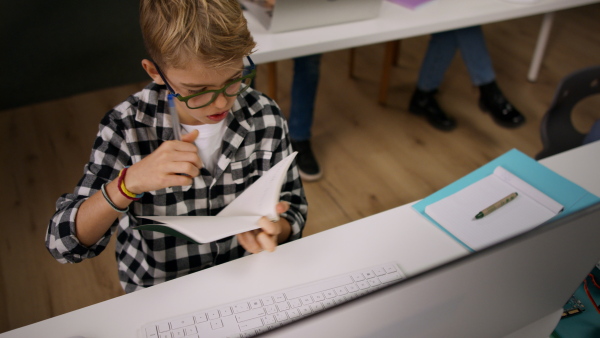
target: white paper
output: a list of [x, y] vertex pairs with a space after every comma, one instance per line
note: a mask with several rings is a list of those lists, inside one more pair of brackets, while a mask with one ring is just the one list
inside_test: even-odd
[[272, 220], [278, 220], [278, 215], [274, 207], [279, 201], [281, 188], [289, 167], [298, 152], [294, 152], [275, 165], [250, 186], [216, 216], [139, 216], [139, 218], [151, 219], [171, 228], [201, 243], [208, 243], [226, 237], [258, 228], [258, 221], [261, 217], [265, 216]]
[[[455, 237], [474, 250], [478, 250], [531, 229], [550, 219], [562, 210], [562, 206], [532, 186], [501, 167], [498, 167], [492, 174], [437, 202], [428, 205], [425, 209], [426, 214], [428, 215]], [[491, 213], [480, 219], [474, 219], [477, 213], [500, 200], [513, 192], [517, 192], [518, 196], [510, 202]]]
[[253, 230], [258, 228], [258, 220], [262, 217], [256, 216], [235, 216], [227, 217], [205, 216], [144, 216], [143, 218], [152, 220], [163, 223], [171, 228], [200, 243], [207, 243], [215, 241], [219, 239], [240, 233]]
[[285, 179], [286, 174], [291, 163], [298, 152], [294, 152], [272, 167], [269, 171], [264, 174], [218, 214], [219, 217], [230, 216], [266, 216], [270, 219], [277, 220], [279, 215], [276, 212], [275, 207], [279, 200], [281, 187]]

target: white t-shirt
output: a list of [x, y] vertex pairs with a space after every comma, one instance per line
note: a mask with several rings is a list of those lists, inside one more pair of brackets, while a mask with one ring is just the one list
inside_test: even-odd
[[216, 166], [220, 153], [221, 145], [226, 128], [224, 120], [216, 124], [188, 125], [181, 124], [186, 134], [195, 130], [199, 130], [199, 135], [194, 142], [198, 149], [199, 155], [206, 169], [212, 174], [214, 169]]

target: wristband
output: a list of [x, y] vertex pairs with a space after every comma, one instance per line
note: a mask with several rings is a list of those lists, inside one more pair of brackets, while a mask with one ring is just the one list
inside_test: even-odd
[[126, 188], [124, 180], [125, 178], [128, 167], [124, 167], [120, 172], [118, 178], [118, 189], [123, 196], [131, 200], [136, 201], [140, 199], [144, 194], [144, 193], [140, 194], [136, 194], [131, 192]]
[[106, 191], [105, 187], [106, 183], [103, 183], [101, 187], [101, 191], [105, 199], [110, 206], [116, 211], [121, 213], [125, 213], [128, 212], [129, 208], [128, 206], [123, 209], [118, 208], [112, 201], [109, 197]]

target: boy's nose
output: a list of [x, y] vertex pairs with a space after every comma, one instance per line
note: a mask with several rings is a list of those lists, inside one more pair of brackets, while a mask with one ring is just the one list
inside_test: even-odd
[[219, 93], [217, 97], [213, 103], [218, 108], [224, 108], [228, 103], [228, 99], [230, 99], [223, 94], [225, 93]]

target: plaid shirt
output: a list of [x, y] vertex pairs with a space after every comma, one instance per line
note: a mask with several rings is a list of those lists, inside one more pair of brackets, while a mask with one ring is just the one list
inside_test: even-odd
[[[151, 231], [139, 231], [132, 228], [139, 222], [137, 215], [216, 215], [265, 172], [292, 152], [287, 126], [276, 103], [258, 92], [250, 89], [238, 97], [225, 122], [227, 126], [223, 139], [221, 153], [213, 176], [203, 167], [191, 186], [178, 186], [147, 192], [141, 200], [131, 204], [128, 212], [118, 219], [98, 242], [89, 247], [80, 244], [75, 234], [75, 216], [82, 202], [99, 190], [102, 184], [116, 179], [121, 169], [139, 161], [159, 147], [164, 140], [173, 140], [173, 129], [167, 107], [167, 92], [164, 86], [152, 83], [107, 113], [101, 122], [89, 162], [84, 168], [84, 174], [73, 193], [61, 195], [56, 204], [56, 212], [49, 223], [46, 239], [46, 246], [55, 259], [62, 263], [70, 262], [75, 263], [100, 254], [106, 247], [113, 233], [117, 232], [116, 254], [120, 281], [125, 291], [130, 292], [232, 260], [248, 254], [233, 236], [215, 242], [198, 245], [178, 238]], [[300, 239], [306, 218], [307, 204], [295, 162], [289, 170], [282, 188], [281, 199], [290, 203], [290, 210], [282, 215], [290, 222], [292, 230], [289, 240]]]

